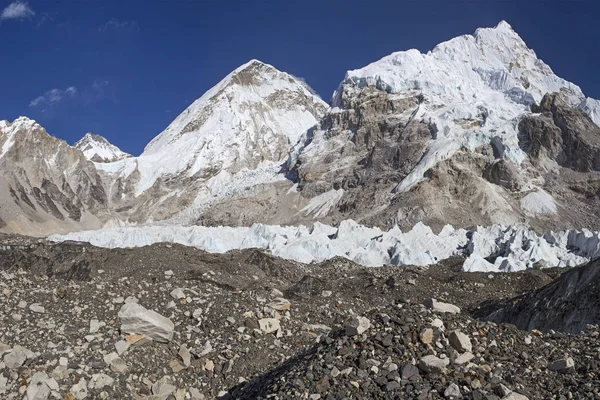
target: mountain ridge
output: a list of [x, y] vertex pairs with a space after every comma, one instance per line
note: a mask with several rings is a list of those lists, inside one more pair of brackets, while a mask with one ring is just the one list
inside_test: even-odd
[[[585, 97], [579, 87], [556, 76], [504, 20], [494, 28], [481, 28], [471, 35], [463, 35], [441, 43], [425, 54], [415, 49], [393, 53], [360, 69], [348, 71], [332, 97], [332, 108], [322, 101], [303, 81], [258, 60], [251, 60], [234, 70], [183, 111], [166, 129], [149, 142], [141, 156], [92, 163], [106, 196], [101, 224], [132, 225], [164, 221], [171, 224], [248, 225], [253, 223], [286, 224], [321, 221], [334, 225], [349, 217], [361, 223], [388, 228], [398, 223], [405, 228], [423, 220], [436, 228], [448, 223], [458, 226], [527, 223], [540, 230], [591, 227], [585, 216], [600, 207], [592, 189], [581, 189], [583, 180], [600, 190], [599, 172], [590, 158], [582, 169], [564, 158], [580, 157], [584, 148], [586, 160], [596, 154], [595, 119], [600, 113], [600, 101]], [[532, 148], [529, 143], [544, 137], [543, 143], [554, 140], [553, 148]], [[562, 226], [569, 223], [587, 223], [581, 226]]]

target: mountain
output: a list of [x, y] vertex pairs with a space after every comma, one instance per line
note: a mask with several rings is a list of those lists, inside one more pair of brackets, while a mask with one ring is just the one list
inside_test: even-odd
[[[27, 166], [27, 170], [17, 172], [27, 180], [31, 180], [30, 174], [43, 177], [48, 176], [69, 180], [76, 175], [86, 176], [103, 195], [97, 207], [83, 207], [80, 211], [91, 211], [95, 216], [94, 224], [83, 224], [77, 218], [65, 217], [71, 225], [58, 224], [48, 229], [36, 229], [36, 221], [46, 221], [47, 215], [36, 215], [38, 209], [31, 210], [21, 204], [11, 204], [6, 213], [0, 210], [0, 219], [20, 221], [0, 229], [37, 235], [68, 230], [87, 229], [105, 224], [133, 224], [163, 220], [183, 212], [189, 215], [181, 218], [197, 218], [200, 209], [208, 202], [227, 197], [233, 193], [250, 191], [256, 184], [286, 179], [278, 175], [290, 149], [307, 130], [317, 123], [329, 108], [305, 83], [260, 61], [253, 60], [236, 69], [179, 115], [167, 129], [150, 142], [141, 156], [134, 157], [122, 152], [99, 135], [88, 134], [72, 147], [50, 136], [35, 122], [22, 118], [11, 124], [2, 122], [3, 151], [13, 143], [19, 143], [19, 147], [32, 144], [19, 140], [33, 133], [44, 136], [52, 145], [22, 153], [19, 166]], [[84, 166], [79, 169], [57, 163], [57, 153], [68, 153], [75, 164]], [[12, 153], [6, 153], [2, 175], [17, 174], [12, 164]], [[85, 189], [90, 183], [72, 186], [73, 193], [86, 197]], [[43, 178], [24, 188], [26, 193], [33, 193], [41, 187]], [[43, 171], [39, 171], [38, 159], [53, 160], [46, 163]], [[16, 125], [23, 135], [12, 135]], [[13, 189], [18, 181], [8, 185]]]
[[[440, 44], [426, 54], [411, 50], [395, 53], [358, 70], [349, 71], [334, 94], [330, 111], [293, 151], [288, 164], [288, 175], [295, 178], [294, 199], [289, 197], [289, 187], [281, 187], [276, 198], [240, 199], [239, 212], [248, 213], [248, 205], [260, 202], [263, 209], [248, 219], [266, 223], [296, 223], [315, 219], [332, 224], [351, 218], [363, 224], [385, 228], [395, 225], [407, 230], [420, 221], [440, 230], [447, 223], [459, 227], [498, 224], [527, 224], [539, 230], [600, 227], [595, 217], [600, 211], [600, 175], [596, 159], [600, 142], [598, 101], [585, 97], [579, 87], [558, 77], [524, 42], [505, 21], [495, 27], [479, 29], [472, 35], [464, 35]], [[237, 219], [227, 217], [235, 203], [229, 202], [206, 212], [203, 219], [223, 224], [236, 223]], [[270, 215], [288, 218], [275, 222]], [[288, 204], [299, 205], [292, 210]]]
[[[248, 226], [256, 222], [274, 225], [319, 222], [335, 225], [348, 218], [370, 227], [411, 229], [419, 221], [438, 231], [448, 223], [458, 228], [494, 225], [526, 225], [540, 231], [589, 228], [599, 230], [600, 190], [600, 101], [585, 97], [579, 87], [555, 75], [506, 22], [487, 28], [443, 42], [425, 54], [413, 49], [394, 53], [365, 67], [348, 72], [333, 95], [330, 108], [301, 81], [255, 59], [237, 68], [180, 114], [164, 131], [151, 141], [139, 157], [129, 157], [98, 136], [88, 135], [74, 147], [64, 148], [84, 166], [80, 172], [50, 165], [42, 172], [30, 166], [16, 176], [48, 174], [59, 188], [67, 180], [84, 205], [79, 209], [96, 217], [94, 225], [134, 225], [159, 222], [174, 225], [215, 225]], [[1, 219], [31, 219], [33, 211], [7, 202], [12, 211], [0, 213]], [[83, 202], [88, 187], [95, 187], [104, 194], [95, 204]], [[55, 147], [32, 151], [31, 160], [55, 157]], [[56, 231], [90, 228], [76, 220], [67, 228], [57, 224]], [[16, 174], [11, 164], [6, 164], [5, 175]], [[15, 141], [8, 135], [2, 148]]]
[[103, 180], [92, 162], [88, 161], [82, 152], [70, 146], [66, 142], [50, 136], [38, 123], [22, 116], [12, 123], [5, 121], [0, 122], [0, 230], [33, 235], [46, 235], [53, 232], [98, 228], [110, 219], [110, 213], [107, 209], [107, 200]]
[[131, 155], [121, 151], [119, 148], [111, 144], [108, 140], [101, 136], [91, 133], [87, 133], [84, 137], [74, 144], [74, 147], [82, 151], [88, 160], [96, 162], [107, 163], [117, 161], [126, 158], [131, 157]]

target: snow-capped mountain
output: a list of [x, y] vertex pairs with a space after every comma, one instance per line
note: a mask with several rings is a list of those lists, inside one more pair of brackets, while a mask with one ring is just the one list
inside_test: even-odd
[[117, 161], [125, 158], [132, 157], [131, 155], [122, 151], [116, 146], [112, 144], [106, 139], [98, 134], [88, 133], [72, 146], [82, 151], [88, 160], [96, 162], [105, 163]]
[[[480, 225], [525, 223], [539, 230], [600, 227], [596, 217], [600, 210], [600, 101], [585, 97], [579, 87], [555, 75], [505, 21], [493, 28], [487, 28], [443, 42], [425, 55], [416, 50], [400, 51], [359, 69], [348, 71], [328, 106], [301, 81], [255, 59], [237, 68], [180, 114], [164, 131], [148, 144], [140, 157], [129, 157], [100, 137], [88, 135], [73, 147], [40, 134], [48, 144], [26, 153], [14, 132], [37, 132], [43, 129], [31, 121], [0, 122], [0, 162], [6, 194], [0, 213], [5, 230], [16, 231], [14, 225], [32, 227], [39, 221], [53, 221], [46, 225], [57, 231], [84, 229], [100, 224], [133, 225], [148, 223], [207, 225], [296, 224], [318, 220], [334, 225], [350, 218], [370, 226], [409, 228], [421, 221], [437, 229], [449, 223], [459, 228]], [[67, 204], [62, 196], [80, 196], [76, 208], [89, 217], [83, 224], [77, 212], [60, 220], [57, 212], [49, 219], [18, 194], [21, 186], [27, 198], [36, 196]], [[49, 182], [63, 194], [47, 189]], [[73, 161], [77, 168], [56, 159]], [[28, 228], [18, 232], [38, 232]]]
[[308, 133], [291, 152], [288, 175], [297, 177], [295, 187], [282, 187], [270, 199], [260, 195], [215, 205], [204, 215], [204, 219], [217, 223], [237, 222], [226, 217], [260, 205], [262, 211], [252, 214], [252, 220], [267, 223], [293, 223], [315, 219], [335, 224], [349, 217], [367, 225], [411, 227], [422, 220], [437, 229], [448, 223], [461, 228], [476, 225], [528, 223], [540, 229], [554, 229], [567, 227], [597, 226], [593, 217], [600, 209], [600, 167], [595, 157], [600, 157], [599, 101], [585, 97], [579, 87], [557, 76], [524, 42], [508, 23], [502, 22], [495, 27], [479, 29], [472, 35], [464, 35], [440, 44], [424, 55], [417, 50], [397, 52], [358, 70], [349, 71], [334, 94], [331, 109], [316, 128]]

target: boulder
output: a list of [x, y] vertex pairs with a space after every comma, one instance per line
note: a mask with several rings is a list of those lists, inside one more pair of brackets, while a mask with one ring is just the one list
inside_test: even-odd
[[346, 321], [345, 325], [346, 335], [351, 336], [359, 335], [363, 333], [369, 329], [371, 325], [370, 320], [365, 317], [352, 316]]
[[449, 359], [445, 358], [444, 360], [433, 355], [427, 355], [420, 359], [418, 364], [418, 368], [424, 372], [428, 373], [443, 374], [446, 372], [446, 368], [449, 364]]
[[456, 350], [461, 353], [466, 352], [472, 352], [472, 346], [470, 338], [465, 334], [458, 330], [454, 330], [456, 331], [451, 332], [449, 336], [449, 341], [451, 346]]
[[456, 314], [460, 313], [460, 308], [454, 305], [447, 303], [440, 302], [432, 298], [428, 298], [423, 303], [425, 307], [434, 311], [442, 312], [447, 313]]
[[118, 314], [122, 324], [121, 331], [132, 334], [142, 334], [154, 340], [161, 342], [168, 342], [172, 340], [174, 331], [174, 325], [172, 321], [152, 310], [148, 310], [142, 306], [136, 303], [128, 303], [123, 305]]

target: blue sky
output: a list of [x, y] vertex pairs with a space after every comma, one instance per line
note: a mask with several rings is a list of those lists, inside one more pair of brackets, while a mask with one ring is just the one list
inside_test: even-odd
[[12, 120], [21, 115], [36, 119], [51, 134], [72, 143], [89, 131], [103, 135], [124, 150], [136, 155], [188, 105], [235, 68], [253, 58], [272, 64], [277, 68], [303, 78], [327, 101], [347, 70], [361, 67], [392, 52], [412, 48], [427, 51], [440, 42], [461, 34], [471, 33], [479, 26], [492, 26], [505, 19], [558, 75], [579, 85], [586, 95], [600, 99], [600, 23], [600, 6], [597, 0], [514, 1], [510, 0], [435, 1], [319, 0], [290, 1], [260, 0], [213, 1], [205, 0], [128, 0], [12, 1], [0, 0], [0, 119]]

